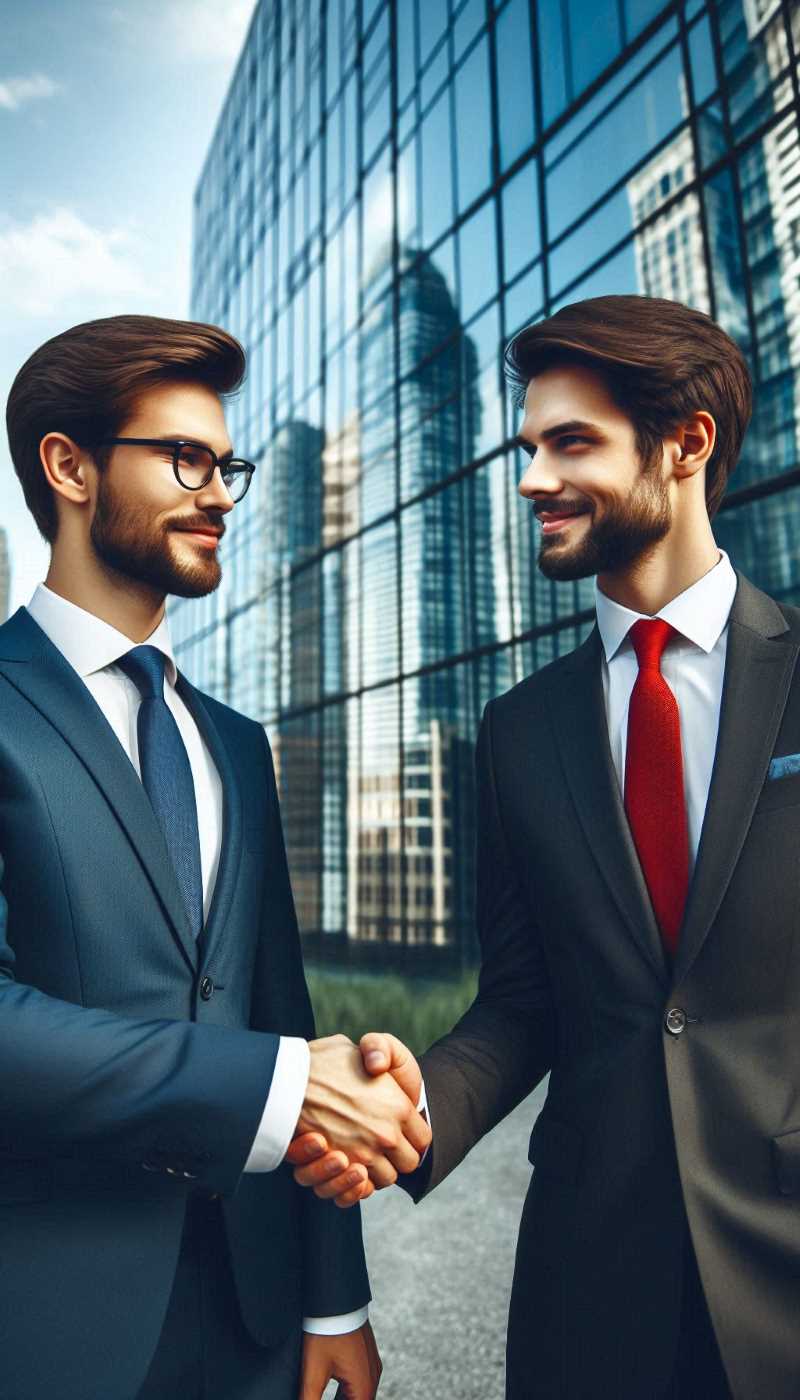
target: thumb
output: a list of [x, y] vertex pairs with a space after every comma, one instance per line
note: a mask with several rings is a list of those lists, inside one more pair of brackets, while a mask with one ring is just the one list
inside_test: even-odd
[[390, 1034], [372, 1032], [361, 1037], [360, 1048], [365, 1067], [368, 1073], [375, 1075], [388, 1070], [416, 1107], [421, 1089], [422, 1077], [416, 1061], [410, 1050], [396, 1037]]

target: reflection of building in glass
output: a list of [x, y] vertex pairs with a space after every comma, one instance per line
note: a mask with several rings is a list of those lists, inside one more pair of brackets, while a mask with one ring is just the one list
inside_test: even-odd
[[537, 574], [537, 533], [515, 490], [522, 466], [508, 445], [519, 421], [500, 380], [500, 347], [522, 324], [566, 302], [614, 291], [681, 298], [708, 309], [743, 346], [755, 370], [756, 412], [733, 487], [773, 482], [781, 491], [718, 516], [718, 537], [757, 584], [800, 601], [800, 492], [783, 488], [783, 474], [797, 466], [800, 419], [800, 148], [792, 58], [800, 48], [800, 8], [775, 0], [593, 0], [592, 6], [528, 0], [441, 4], [420, 0], [312, 0], [305, 6], [259, 2], [196, 191], [192, 315], [230, 327], [248, 350], [248, 380], [227, 413], [235, 450], [259, 464], [250, 493], [227, 520], [221, 588], [210, 597], [170, 608], [178, 662], [193, 680], [265, 723], [278, 758], [289, 857], [304, 931], [318, 946], [371, 958], [378, 946], [472, 950], [472, 744], [485, 701], [585, 636], [591, 581], [554, 585]]
[[320, 571], [303, 565], [317, 556], [322, 545], [324, 432], [302, 421], [290, 421], [278, 430], [266, 456], [264, 483], [268, 504], [264, 552], [269, 601], [263, 621], [265, 636], [272, 636], [275, 653], [270, 659], [287, 723], [275, 738], [273, 749], [281, 789], [286, 795], [285, 834], [293, 853], [293, 886], [299, 917], [305, 926], [318, 927], [321, 859], [322, 855], [321, 756], [317, 715], [312, 709], [320, 690], [320, 670], [324, 653]]
[[[692, 181], [694, 174], [692, 133], [686, 129], [638, 172], [627, 185], [634, 225], [642, 225], [634, 241], [639, 288], [645, 295], [682, 301], [706, 312], [711, 308], [697, 195], [676, 202], [674, 195]], [[665, 204], [667, 209], [655, 218], [656, 212]]]
[[10, 597], [10, 561], [7, 532], [0, 527], [0, 623], [8, 617]]
[[[464, 890], [472, 883], [471, 849], [460, 840], [470, 823], [456, 819], [455, 803], [469, 795], [459, 765], [471, 762], [471, 707], [457, 666], [414, 674], [442, 660], [468, 652], [473, 626], [492, 622], [494, 607], [493, 579], [489, 568], [491, 520], [488, 484], [484, 479], [467, 498], [451, 490], [429, 492], [473, 457], [481, 418], [475, 345], [463, 332], [447, 280], [430, 259], [409, 250], [400, 254], [401, 277], [397, 307], [384, 299], [366, 316], [360, 342], [365, 409], [362, 420], [362, 519], [379, 519], [395, 497], [398, 456], [386, 432], [386, 393], [395, 352], [401, 401], [399, 457], [400, 497], [410, 502], [401, 522], [401, 616], [397, 659], [408, 678], [402, 690], [402, 743], [385, 745], [381, 723], [361, 724], [361, 763], [351, 769], [348, 929], [352, 936], [446, 943], [463, 923]], [[373, 588], [393, 572], [397, 543], [393, 532], [378, 528], [363, 536], [361, 640], [365, 672], [377, 674], [386, 635], [381, 605], [373, 606]]]

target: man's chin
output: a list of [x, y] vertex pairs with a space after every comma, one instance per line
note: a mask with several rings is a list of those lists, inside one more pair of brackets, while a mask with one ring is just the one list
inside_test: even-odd
[[552, 581], [560, 582], [573, 581], [592, 576], [596, 571], [596, 561], [592, 558], [588, 558], [585, 551], [577, 549], [567, 550], [560, 544], [543, 543], [540, 548], [537, 564], [541, 573]]
[[208, 567], [201, 570], [182, 570], [176, 569], [171, 575], [167, 591], [170, 595], [185, 598], [193, 598], [202, 597], [214, 591], [220, 585], [222, 574], [220, 566], [216, 564], [214, 568]]

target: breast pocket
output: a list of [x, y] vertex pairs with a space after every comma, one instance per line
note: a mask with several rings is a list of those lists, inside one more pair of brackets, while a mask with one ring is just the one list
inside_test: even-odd
[[758, 801], [754, 815], [800, 804], [800, 772], [789, 771], [786, 775], [769, 777], [765, 783]]

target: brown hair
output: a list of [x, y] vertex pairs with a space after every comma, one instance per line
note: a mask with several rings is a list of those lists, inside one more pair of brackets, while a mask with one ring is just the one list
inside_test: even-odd
[[115, 436], [133, 411], [137, 397], [150, 386], [174, 380], [204, 383], [221, 395], [237, 390], [245, 373], [245, 353], [238, 341], [221, 328], [207, 324], [142, 315], [121, 315], [78, 324], [44, 343], [28, 359], [17, 374], [8, 399], [6, 417], [11, 456], [28, 505], [44, 538], [52, 543], [58, 530], [55, 498], [44, 473], [39, 454], [40, 441], [48, 432], [61, 432], [94, 453], [101, 470], [105, 459], [96, 452], [98, 443]]
[[700, 409], [711, 413], [717, 425], [717, 441], [706, 468], [706, 502], [709, 518], [714, 515], [737, 460], [752, 408], [752, 385], [747, 363], [735, 342], [706, 314], [674, 301], [637, 295], [608, 295], [566, 305], [550, 317], [523, 329], [512, 339], [505, 352], [506, 375], [516, 403], [521, 406], [529, 379], [558, 363], [583, 363], [601, 373], [615, 402], [633, 424], [637, 449], [643, 464], [649, 464], [660, 451], [663, 438]]

